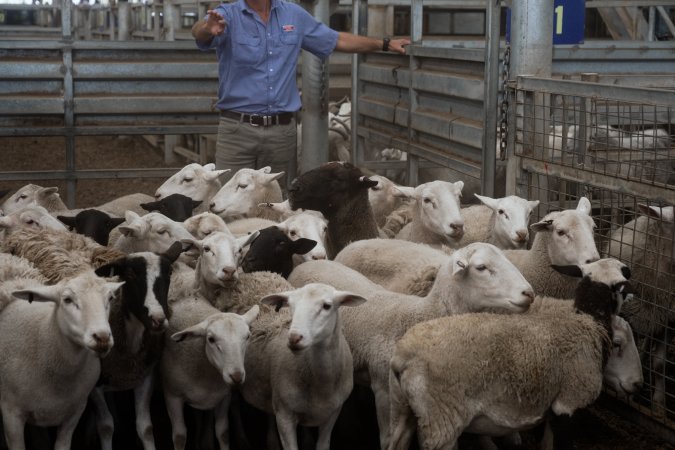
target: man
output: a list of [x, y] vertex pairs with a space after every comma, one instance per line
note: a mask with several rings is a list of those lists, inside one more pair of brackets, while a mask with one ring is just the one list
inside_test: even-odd
[[[273, 172], [288, 171], [289, 163], [296, 154], [297, 131], [295, 114], [302, 107], [296, 83], [296, 67], [301, 48], [325, 60], [333, 51], [361, 53], [385, 50], [405, 54], [404, 46], [411, 42], [407, 39], [377, 39], [333, 30], [315, 19], [299, 5], [281, 0], [239, 0], [234, 3], [223, 4], [207, 12], [207, 16], [192, 27], [192, 34], [201, 50], [217, 49], [219, 84], [217, 108], [221, 112], [216, 147], [216, 168], [221, 169], [231, 168], [230, 176], [243, 167], [256, 168], [271, 166]], [[286, 177], [279, 180], [285, 191]]]

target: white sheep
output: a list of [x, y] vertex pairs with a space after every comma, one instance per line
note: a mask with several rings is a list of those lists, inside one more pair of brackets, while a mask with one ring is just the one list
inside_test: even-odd
[[240, 388], [246, 402], [264, 411], [274, 414], [282, 445], [285, 450], [297, 450], [297, 425], [317, 426], [319, 430], [316, 448], [320, 450], [329, 450], [331, 431], [343, 405], [353, 388], [353, 368], [351, 352], [343, 334], [339, 311], [341, 307], [359, 305], [365, 302], [364, 297], [345, 291], [341, 291], [322, 284], [310, 284], [298, 289], [269, 295], [260, 300], [264, 304], [278, 308], [290, 306], [290, 314], [276, 315], [270, 312], [261, 314], [251, 327], [251, 336], [246, 357], [247, 380]]
[[114, 241], [111, 233], [112, 247], [125, 253], [131, 253], [145, 251], [149, 251], [157, 253], [161, 253], [167, 250], [175, 241], [192, 238], [181, 222], [177, 222], [170, 219], [162, 214], [154, 212], [141, 216], [131, 211], [127, 211], [125, 215], [125, 222], [116, 228], [119, 230], [120, 236]]
[[29, 184], [20, 188], [9, 197], [0, 205], [0, 209], [6, 215], [30, 205], [38, 205], [43, 207], [50, 212], [62, 210], [66, 210], [67, 207], [58, 194], [58, 187], [44, 187], [33, 184]]
[[0, 360], [0, 409], [2, 413], [6, 440], [10, 449], [24, 449], [24, 429], [26, 422], [40, 426], [58, 426], [55, 446], [57, 450], [70, 450], [72, 434], [87, 403], [87, 398], [98, 380], [100, 372], [100, 357], [105, 356], [114, 345], [107, 315], [115, 292], [123, 283], [106, 281], [90, 270], [55, 285], [45, 285], [30, 279], [17, 279], [0, 284], [0, 330], [0, 354], [4, 355]]
[[202, 239], [213, 232], [218, 231], [227, 233], [230, 232], [228, 227], [224, 220], [218, 215], [208, 212], [203, 212], [186, 219], [183, 223], [184, 226], [189, 233], [198, 239]]
[[211, 163], [203, 165], [196, 163], [190, 163], [183, 167], [176, 173], [167, 179], [156, 191], [154, 196], [156, 200], [160, 200], [172, 194], [178, 193], [191, 198], [195, 201], [203, 202], [194, 211], [198, 213], [207, 211], [212, 198], [219, 191], [222, 186], [220, 176], [230, 171], [230, 169], [219, 170], [215, 170], [215, 164]]
[[295, 266], [305, 261], [321, 259], [326, 259], [327, 255], [326, 248], [326, 238], [328, 223], [323, 214], [317, 211], [309, 210], [298, 212], [290, 216], [282, 222], [275, 225], [281, 230], [293, 241], [303, 238], [312, 240], [317, 243], [313, 249], [306, 253], [293, 256]]
[[228, 229], [234, 236], [244, 236], [256, 231], [273, 226], [279, 225], [277, 221], [258, 217], [253, 217], [249, 218], [242, 218], [231, 221], [226, 224]]
[[665, 365], [669, 340], [669, 325], [675, 318], [675, 299], [673, 295], [675, 284], [675, 265], [673, 258], [675, 254], [675, 231], [673, 206], [660, 207], [637, 204], [642, 214], [611, 233], [604, 249], [607, 255], [620, 259], [630, 264], [640, 301], [630, 302], [622, 312], [639, 335], [653, 339], [655, 346], [649, 357], [649, 365], [655, 377], [652, 398], [653, 411], [657, 414], [664, 415], [666, 406]]
[[426, 296], [434, 282], [438, 268], [449, 258], [449, 254], [424, 244], [396, 239], [378, 239], [365, 239], [351, 243], [335, 256], [334, 260], [343, 264], [357, 271], [372, 281], [391, 291], [407, 294]]
[[7, 253], [0, 253], [0, 283], [18, 278], [29, 278], [37, 281], [43, 284], [47, 284], [47, 278], [28, 260], [22, 257]]
[[290, 207], [290, 203], [288, 199], [281, 202], [277, 202], [259, 203], [258, 206], [260, 208], [269, 208], [275, 211], [279, 218], [277, 220], [282, 221], [302, 210], [294, 210]]
[[246, 168], [241, 169], [213, 196], [209, 205], [209, 210], [223, 218], [226, 222], [243, 217], [258, 217], [278, 221], [278, 216], [273, 210], [266, 208], [258, 208], [259, 203], [282, 202], [282, 195], [281, 188], [277, 180], [284, 176], [286, 172], [271, 173], [271, 167], [267, 166], [258, 170]]
[[371, 387], [374, 393], [382, 448], [386, 450], [389, 433], [389, 403], [388, 384], [389, 362], [397, 340], [414, 324], [442, 316], [488, 310], [503, 312], [521, 313], [527, 310], [534, 297], [531, 287], [519, 272], [504, 256], [501, 250], [488, 243], [474, 243], [457, 251], [448, 257], [439, 270], [437, 279], [429, 295], [425, 298], [391, 292], [370, 281], [359, 273], [339, 263], [332, 261], [310, 261], [297, 266], [288, 278], [295, 287], [316, 282], [332, 285], [337, 289], [348, 289], [367, 298], [368, 302], [358, 310], [348, 310], [343, 313], [344, 332], [353, 354], [355, 382]]
[[549, 266], [582, 265], [599, 259], [599, 254], [595, 244], [593, 232], [595, 225], [591, 216], [591, 203], [586, 197], [581, 197], [576, 209], [571, 209], [552, 212], [543, 217], [540, 221], [531, 225], [530, 229], [536, 233], [531, 248], [527, 250], [504, 250], [505, 255], [520, 271], [531, 284], [536, 294], [565, 299], [573, 298], [576, 285], [574, 281], [560, 274]]
[[529, 239], [529, 222], [531, 213], [539, 204], [539, 200], [530, 201], [514, 195], [496, 199], [476, 194], [475, 195], [483, 204], [470, 206], [462, 209], [461, 213], [464, 218], [466, 225], [464, 229], [465, 233], [459, 245], [466, 245], [473, 242], [489, 242], [502, 249], [526, 249]]
[[45, 229], [60, 230], [67, 231], [66, 226], [61, 222], [50, 214], [44, 207], [32, 204], [18, 209], [11, 212], [4, 216], [0, 216], [0, 238], [9, 236], [17, 230], [24, 228]]
[[460, 201], [461, 191], [464, 184], [461, 180], [454, 183], [437, 180], [432, 182], [422, 184], [414, 188], [402, 187], [397, 188], [405, 197], [414, 199], [412, 207], [412, 221], [403, 227], [401, 231], [396, 235], [396, 239], [400, 239], [427, 244], [439, 248], [443, 245], [457, 248], [464, 233], [464, 220], [460, 211]]
[[405, 200], [401, 196], [396, 184], [392, 181], [385, 177], [380, 175], [372, 175], [368, 178], [378, 184], [370, 188], [368, 192], [369, 200], [377, 225], [381, 228], [385, 225], [387, 218], [391, 213], [404, 204]]
[[249, 334], [249, 327], [258, 314], [259, 308], [256, 304], [245, 314], [222, 313], [200, 296], [192, 296], [172, 304], [172, 313], [159, 366], [161, 382], [168, 414], [171, 422], [174, 449], [181, 450], [185, 448], [187, 432], [183, 412], [185, 403], [200, 410], [215, 410], [215, 432], [220, 450], [229, 450], [229, 429], [228, 414], [232, 387], [243, 384], [246, 376], [244, 361]]
[[619, 311], [614, 299], [626, 293], [625, 264], [604, 260], [581, 267], [584, 277], [574, 302], [537, 297], [528, 314], [507, 316], [484, 313], [441, 318], [415, 325], [399, 341], [390, 363], [391, 422], [392, 430], [391, 450], [408, 449], [413, 433], [417, 427], [421, 449], [456, 448], [457, 437], [464, 432], [493, 436], [501, 436], [534, 426], [551, 412], [556, 416], [570, 415], [576, 410], [592, 403], [600, 394], [603, 378], [617, 391], [628, 394], [636, 392], [642, 384], [640, 360], [628, 323], [614, 314]]

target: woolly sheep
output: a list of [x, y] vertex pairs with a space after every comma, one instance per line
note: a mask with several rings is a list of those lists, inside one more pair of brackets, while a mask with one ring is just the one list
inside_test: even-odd
[[191, 198], [184, 195], [176, 193], [163, 198], [160, 200], [139, 204], [143, 209], [149, 212], [156, 211], [163, 214], [169, 218], [175, 221], [181, 222], [192, 216], [193, 210], [199, 206], [203, 201], [196, 201]]
[[427, 295], [435, 279], [438, 268], [448, 259], [449, 255], [441, 250], [433, 248], [428, 245], [395, 239], [378, 239], [361, 240], [351, 243], [335, 256], [334, 260], [343, 264], [357, 271], [372, 281], [391, 291], [407, 294], [423, 296]]
[[309, 239], [301, 238], [294, 241], [289, 238], [282, 229], [276, 226], [273, 226], [259, 230], [258, 236], [251, 242], [248, 250], [245, 254], [241, 264], [242, 269], [246, 272], [263, 271], [269, 271], [278, 273], [286, 279], [293, 268], [293, 257], [297, 254], [307, 254], [316, 246], [317, 242]]
[[197, 239], [202, 239], [213, 232], [218, 231], [230, 233], [228, 226], [222, 218], [215, 214], [208, 212], [204, 212], [193, 216], [182, 222], [187, 231]]
[[282, 445], [285, 450], [297, 450], [297, 425], [317, 426], [319, 430], [316, 448], [320, 450], [329, 450], [331, 431], [342, 407], [353, 387], [353, 369], [351, 352], [342, 332], [339, 311], [341, 307], [360, 305], [366, 300], [361, 296], [320, 284], [310, 284], [301, 288], [264, 297], [260, 302], [278, 309], [284, 306], [290, 306], [290, 313], [276, 317], [270, 313], [261, 315], [251, 328], [252, 333], [245, 362], [247, 379], [241, 388], [242, 395], [247, 402], [260, 409], [274, 414]]
[[316, 282], [329, 284], [338, 289], [348, 289], [367, 298], [368, 302], [358, 310], [343, 312], [344, 332], [353, 354], [355, 382], [372, 388], [374, 393], [382, 448], [387, 449], [389, 430], [389, 403], [388, 384], [389, 362], [396, 342], [411, 325], [441, 316], [488, 310], [503, 312], [521, 313], [527, 310], [534, 297], [531, 286], [495, 246], [485, 243], [474, 243], [457, 251], [446, 260], [439, 270], [435, 284], [426, 298], [395, 293], [386, 290], [349, 268], [333, 261], [310, 261], [296, 267], [288, 279], [292, 285], [299, 286]]
[[167, 410], [171, 423], [174, 449], [181, 450], [185, 448], [187, 433], [183, 412], [184, 404], [203, 410], [215, 409], [215, 432], [220, 450], [229, 449], [229, 430], [228, 413], [232, 386], [239, 386], [245, 381], [246, 375], [244, 361], [249, 334], [249, 327], [258, 314], [259, 308], [256, 304], [244, 315], [222, 313], [201, 297], [193, 296], [172, 304], [172, 314], [164, 348], [159, 366], [159, 371]]
[[5, 238], [21, 228], [26, 228], [63, 230], [67, 230], [64, 224], [50, 215], [48, 211], [43, 207], [38, 205], [29, 205], [12, 212], [4, 216], [0, 217], [0, 232], [4, 233]]
[[[603, 378], [615, 389], [626, 394], [635, 393], [642, 383], [640, 360], [628, 324], [616, 315], [615, 296], [625, 294], [625, 266], [614, 260], [595, 263], [580, 269], [584, 277], [574, 302], [537, 298], [533, 307], [539, 309], [522, 315], [503, 316], [485, 313], [439, 318], [414, 326], [399, 340], [390, 363], [391, 421], [392, 431], [391, 450], [407, 450], [416, 425], [422, 449], [456, 448], [456, 440], [463, 431], [486, 435], [499, 436], [533, 426], [544, 418], [550, 410], [555, 416], [570, 416], [575, 410], [591, 404], [600, 394]], [[611, 271], [616, 276], [609, 287], [603, 279], [593, 279], [597, 273], [602, 275]]]
[[144, 203], [147, 203], [153, 201], [153, 197], [144, 193], [134, 193], [119, 197], [107, 202], [94, 207], [94, 208], [114, 216], [123, 217], [128, 210], [140, 215], [146, 213], [145, 209], [140, 206]]
[[659, 415], [664, 415], [666, 407], [665, 366], [667, 345], [670, 340], [669, 325], [675, 318], [675, 299], [672, 292], [675, 287], [675, 263], [673, 263], [675, 234], [673, 206], [662, 207], [637, 204], [642, 214], [611, 233], [605, 249], [608, 255], [625, 261], [631, 265], [638, 295], [641, 300], [629, 303], [623, 311], [624, 316], [639, 335], [653, 339], [656, 347], [650, 353], [649, 362], [650, 368], [655, 377], [652, 398], [653, 411]]
[[531, 225], [530, 229], [536, 233], [531, 248], [527, 250], [504, 250], [505, 255], [521, 272], [532, 285], [536, 294], [565, 299], [573, 298], [576, 285], [574, 281], [560, 274], [549, 266], [554, 265], [579, 265], [588, 263], [599, 259], [599, 254], [595, 244], [593, 232], [595, 225], [591, 216], [591, 203], [586, 197], [581, 197], [576, 209], [571, 209], [552, 212], [543, 217], [540, 221]]
[[246, 218], [237, 219], [227, 223], [228, 230], [235, 236], [240, 237], [268, 227], [277, 225], [278, 222], [268, 219], [256, 217]]
[[95, 209], [86, 209], [73, 216], [58, 215], [56, 218], [76, 232], [91, 238], [101, 245], [108, 245], [110, 232], [116, 227], [125, 221], [125, 218], [113, 217], [106, 213]]
[[[0, 396], [5, 435], [9, 449], [24, 449], [24, 427], [27, 422], [40, 426], [58, 426], [55, 446], [57, 450], [70, 450], [72, 434], [87, 403], [87, 397], [97, 382], [100, 371], [100, 358], [109, 352], [113, 345], [113, 339], [107, 318], [110, 301], [116, 291], [123, 283], [105, 281], [90, 270], [55, 285], [45, 285], [30, 279], [18, 279], [0, 284], [0, 329], [0, 354], [5, 355], [0, 361]], [[26, 330], [32, 330], [27, 336]]]
[[29, 278], [43, 284], [47, 284], [47, 278], [28, 260], [19, 256], [6, 253], [0, 253], [0, 283], [18, 278]]
[[337, 162], [329, 162], [302, 174], [293, 181], [288, 191], [288, 197], [292, 209], [308, 209], [321, 212], [328, 221], [327, 240], [326, 248], [328, 259], [332, 258], [341, 250], [352, 241], [374, 238], [380, 235], [367, 196], [368, 189], [376, 185], [375, 181], [370, 180], [364, 176], [361, 170], [349, 163]]
[[464, 233], [464, 220], [460, 211], [460, 203], [461, 191], [464, 184], [461, 180], [454, 183], [437, 180], [432, 182], [422, 184], [414, 188], [404, 187], [396, 188], [406, 197], [413, 199], [412, 210], [412, 221], [403, 227], [401, 231], [396, 235], [396, 239], [406, 240], [414, 242], [423, 243], [439, 248], [443, 245], [457, 248]]
[[208, 208], [212, 197], [219, 191], [222, 186], [220, 176], [226, 174], [231, 169], [215, 170], [215, 164], [211, 163], [203, 165], [196, 163], [190, 163], [183, 167], [176, 173], [163, 182], [154, 194], [155, 200], [160, 200], [172, 194], [181, 194], [191, 198], [195, 201], [202, 201], [201, 205], [196, 210], [197, 213], [205, 212]]
[[284, 176], [286, 172], [271, 173], [271, 167], [267, 166], [258, 170], [246, 168], [240, 169], [212, 198], [209, 205], [209, 210], [220, 216], [227, 222], [237, 218], [248, 217], [259, 217], [277, 221], [278, 215], [272, 210], [265, 208], [258, 208], [258, 203], [278, 202], [282, 200], [281, 188], [277, 180]]
[[461, 212], [466, 224], [464, 236], [459, 245], [466, 245], [473, 242], [489, 242], [502, 249], [526, 249], [529, 239], [528, 229], [531, 212], [539, 205], [539, 200], [529, 201], [517, 196], [511, 196], [495, 199], [485, 196], [474, 194], [483, 204], [463, 208]]

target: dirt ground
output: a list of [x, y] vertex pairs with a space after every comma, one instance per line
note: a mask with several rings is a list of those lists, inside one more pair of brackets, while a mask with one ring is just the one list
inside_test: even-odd
[[[602, 402], [578, 413], [574, 420], [572, 431], [576, 449], [608, 450], [612, 449], [627, 450], [643, 449], [656, 450], [666, 450], [675, 449], [675, 443], [665, 441], [652, 431], [613, 412], [614, 406]], [[107, 136], [103, 137], [77, 137], [76, 142], [76, 167], [86, 169], [112, 169], [173, 167], [177, 169], [188, 161], [183, 160], [167, 166], [163, 160], [163, 150], [155, 147], [141, 136]], [[2, 152], [0, 171], [27, 171], [63, 169], [65, 165], [65, 139], [58, 137], [38, 138], [22, 137], [18, 138], [0, 138], [0, 148]], [[152, 195], [163, 179], [117, 179], [80, 181], [77, 185], [75, 207], [80, 208], [101, 204], [121, 195], [138, 192]], [[2, 181], [0, 175], [0, 190], [9, 189], [13, 191], [30, 182], [44, 186], [58, 186], [65, 200], [65, 183], [51, 180], [41, 181], [27, 179], [18, 181]], [[365, 444], [364, 435], [372, 434], [371, 426], [366, 429], [346, 431], [360, 437], [364, 446], [351, 444], [343, 448], [353, 450], [370, 449], [373, 445]], [[525, 434], [525, 449], [537, 448], [534, 434]], [[463, 443], [462, 448], [479, 448], [468, 441]]]

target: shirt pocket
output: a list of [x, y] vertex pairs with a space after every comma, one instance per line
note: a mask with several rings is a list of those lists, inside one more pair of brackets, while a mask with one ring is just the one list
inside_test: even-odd
[[251, 64], [256, 64], [260, 62], [262, 58], [263, 51], [261, 38], [257, 36], [251, 36], [244, 33], [238, 33], [233, 36], [234, 49], [233, 47], [233, 58], [236, 62]]
[[280, 37], [281, 42], [286, 45], [292, 45], [297, 46], [300, 37], [298, 33], [295, 31], [286, 32], [282, 31]]

